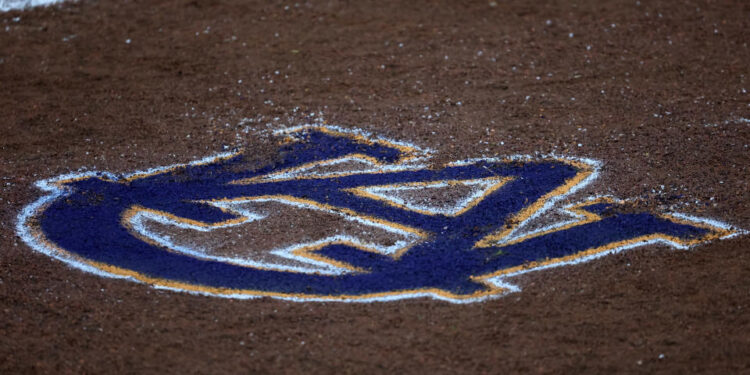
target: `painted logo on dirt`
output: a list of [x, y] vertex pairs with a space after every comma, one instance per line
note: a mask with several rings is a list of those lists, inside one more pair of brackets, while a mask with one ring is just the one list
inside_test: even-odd
[[597, 161], [557, 157], [531, 157], [487, 158], [459, 161], [436, 167], [424, 164], [432, 152], [411, 145], [336, 127], [308, 125], [277, 132], [283, 138], [277, 159], [263, 167], [250, 167], [242, 153], [224, 154], [189, 164], [159, 168], [124, 176], [105, 173], [74, 174], [38, 183], [51, 194], [28, 206], [19, 217], [18, 232], [33, 248], [82, 269], [102, 275], [127, 278], [164, 288], [237, 298], [265, 296], [294, 300], [370, 301], [428, 297], [455, 302], [474, 302], [517, 290], [507, 279], [523, 273], [582, 261], [657, 241], [680, 249], [741, 232], [718, 222], [679, 215], [640, 212], [612, 197], [598, 197], [563, 206], [562, 199], [597, 178]]

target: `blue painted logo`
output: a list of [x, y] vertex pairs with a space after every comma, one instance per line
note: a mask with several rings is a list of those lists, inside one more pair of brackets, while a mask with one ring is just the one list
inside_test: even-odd
[[[294, 300], [372, 301], [427, 297], [456, 302], [474, 302], [517, 290], [507, 279], [526, 272], [584, 261], [622, 250], [657, 242], [681, 248], [740, 234], [740, 230], [715, 221], [679, 215], [639, 212], [612, 197], [597, 197], [564, 206], [564, 198], [597, 178], [597, 161], [556, 157], [487, 158], [459, 161], [437, 167], [424, 164], [431, 152], [408, 144], [336, 127], [308, 125], [282, 131], [278, 157], [264, 167], [250, 167], [242, 153], [221, 155], [190, 164], [159, 168], [124, 176], [102, 173], [76, 174], [40, 182], [38, 186], [51, 192], [21, 212], [16, 230], [35, 249], [92, 273], [140, 281], [161, 288], [238, 298], [266, 296]], [[332, 231], [316, 231], [317, 223], [336, 223]], [[301, 227], [294, 222], [307, 216], [314, 222]], [[296, 214], [277, 217], [288, 209]], [[264, 232], [275, 221], [276, 230]]]

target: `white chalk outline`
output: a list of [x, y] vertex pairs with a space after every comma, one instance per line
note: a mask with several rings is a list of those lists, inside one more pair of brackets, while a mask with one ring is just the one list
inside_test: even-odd
[[[344, 157], [342, 158], [319, 162], [312, 166], [297, 168], [292, 168], [289, 171], [285, 170], [258, 177], [256, 181], [263, 182], [269, 182], [296, 179], [298, 178], [313, 179], [331, 178], [345, 175], [366, 174], [390, 172], [414, 171], [424, 169], [426, 165], [417, 163], [413, 164], [412, 163], [383, 165], [379, 166], [369, 160], [359, 157]], [[359, 162], [368, 165], [370, 168], [345, 171], [334, 171], [322, 173], [313, 172], [317, 167], [333, 166], [339, 164], [343, 164], [348, 162]]]
[[21, 11], [36, 7], [47, 7], [67, 1], [74, 2], [69, 0], [36, 0], [14, 1], [6, 1], [0, 0], [0, 13], [9, 11], [14, 10], [21, 10]]
[[[34, 184], [41, 190], [48, 193], [22, 209], [17, 218], [16, 231], [19, 237], [34, 250], [63, 262], [74, 268], [100, 276], [145, 283], [133, 277], [110, 273], [85, 263], [79, 258], [57, 250], [54, 245], [46, 243], [44, 236], [29, 225], [37, 214], [54, 201], [72, 193], [61, 181], [94, 177], [101, 177], [114, 181], [136, 178], [186, 166], [207, 164], [239, 154], [235, 153], [222, 153], [187, 163], [158, 167], [119, 176], [109, 172], [85, 172], [64, 174], [53, 178], [41, 180]], [[679, 249], [688, 249], [698, 245], [685, 246], [665, 239], [653, 239], [629, 244], [572, 260], [539, 266], [487, 279], [485, 281], [504, 291], [500, 293], [464, 299], [449, 298], [432, 292], [416, 291], [406, 291], [401, 294], [352, 299], [302, 298], [290, 296], [268, 296], [272, 298], [300, 302], [318, 301], [323, 302], [380, 302], [423, 297], [459, 304], [478, 302], [501, 297], [522, 290], [517, 286], [512, 284], [507, 279], [530, 272], [581, 263], [625, 250], [656, 243], [664, 244]], [[541, 208], [521, 222], [504, 237], [498, 245], [547, 229], [553, 229], [559, 226], [572, 224], [581, 221], [580, 215], [573, 212], [568, 212], [578, 218], [555, 224], [523, 234], [520, 230], [533, 220], [557, 205], [561, 201], [582, 189], [598, 178], [601, 162], [591, 159], [550, 154], [537, 156], [525, 155], [514, 155], [502, 158], [485, 158], [469, 159], [450, 163], [449, 166], [466, 165], [482, 161], [487, 162], [509, 160], [538, 161], [549, 159], [584, 163], [592, 167], [592, 172], [584, 179], [564, 193], [549, 198]], [[674, 217], [726, 230], [732, 230], [731, 234], [718, 238], [722, 240], [746, 234], [749, 232], [716, 220], [695, 217], [677, 213], [670, 213]], [[369, 138], [373, 138], [371, 134], [360, 130], [327, 125], [306, 124], [290, 128], [277, 130], [274, 134], [287, 134], [310, 128], [322, 128]], [[235, 293], [222, 294], [176, 288], [157, 284], [147, 284], [156, 289], [184, 292], [192, 294], [237, 299], [250, 299], [264, 297], [258, 295]], [[405, 142], [394, 141], [386, 138], [376, 137], [374, 139], [401, 145], [422, 151], [423, 155], [411, 160], [412, 163], [428, 159], [432, 150], [425, 150]], [[560, 209], [567, 210], [568, 206]]]
[[[129, 227], [137, 233], [151, 240], [161, 246], [182, 254], [201, 259], [223, 262], [240, 266], [271, 270], [296, 272], [310, 274], [339, 275], [352, 272], [331, 264], [295, 254], [296, 250], [332, 243], [348, 242], [363, 248], [367, 248], [384, 255], [393, 255], [403, 248], [410, 246], [422, 238], [408, 232], [359, 217], [354, 217], [341, 212], [302, 203], [289, 201], [282, 198], [261, 198], [259, 199], [242, 199], [229, 202], [206, 202], [211, 205], [231, 211], [247, 219], [240, 222], [230, 224], [205, 227], [177, 221], [164, 216], [143, 210], [139, 211], [130, 218]], [[381, 246], [377, 244], [363, 241], [357, 237], [346, 235], [332, 235], [316, 241], [298, 243], [294, 245], [270, 250], [269, 253], [298, 262], [311, 264], [320, 268], [311, 268], [291, 266], [280, 264], [255, 261], [246, 258], [214, 256], [199, 248], [191, 248], [175, 244], [168, 236], [163, 236], [148, 229], [144, 224], [143, 219], [148, 219], [167, 225], [204, 232], [208, 232], [216, 229], [239, 226], [252, 221], [261, 220], [264, 216], [246, 210], [238, 209], [236, 205], [251, 202], [275, 202], [300, 208], [320, 211], [339, 216], [348, 221], [355, 221], [361, 224], [377, 228], [412, 240], [405, 240], [395, 241], [391, 246]]]
[[408, 183], [404, 184], [386, 185], [377, 185], [355, 188], [392, 203], [397, 206], [404, 207], [413, 211], [424, 212], [435, 215], [453, 216], [470, 206], [476, 200], [484, 197], [486, 193], [499, 183], [504, 183], [495, 179], [491, 181], [486, 178], [479, 178], [475, 179], [463, 180], [455, 182], [462, 185], [475, 187], [471, 194], [456, 201], [452, 207], [437, 207], [410, 202], [402, 197], [387, 193], [429, 189], [434, 188], [442, 188], [451, 186], [451, 181], [447, 180], [442, 180], [437, 182], [417, 185]]

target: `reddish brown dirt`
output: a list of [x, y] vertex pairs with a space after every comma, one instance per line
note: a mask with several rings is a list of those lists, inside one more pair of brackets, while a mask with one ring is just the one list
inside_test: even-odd
[[121, 172], [191, 160], [221, 151], [223, 147], [246, 146], [260, 162], [272, 157], [275, 145], [262, 130], [304, 122], [311, 112], [322, 112], [328, 122], [357, 127], [436, 149], [440, 160], [541, 151], [596, 158], [605, 162], [601, 180], [587, 191], [640, 199], [643, 205], [715, 218], [750, 229], [750, 123], [749, 69], [750, 5], [743, 1], [502, 1], [326, 2], [186, 1], [82, 1], [62, 6], [0, 15], [0, 216], [0, 373], [196, 372], [350, 373], [398, 371], [414, 372], [651, 373], [750, 373], [750, 237], [712, 243], [684, 253], [653, 245], [581, 265], [534, 273], [517, 281], [524, 291], [488, 302], [462, 306], [424, 299], [374, 304], [296, 303], [267, 300], [238, 301], [159, 291], [144, 285], [82, 273], [29, 249], [14, 233], [15, 218], [22, 207], [40, 196], [32, 182], [84, 167]]

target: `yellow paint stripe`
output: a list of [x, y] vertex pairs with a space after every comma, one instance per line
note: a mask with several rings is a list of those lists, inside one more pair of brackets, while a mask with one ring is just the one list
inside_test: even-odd
[[244, 201], [265, 200], [286, 201], [303, 205], [309, 205], [324, 210], [343, 213], [349, 216], [372, 222], [402, 231], [414, 234], [420, 237], [424, 238], [428, 237], [428, 233], [418, 229], [393, 222], [387, 221], [376, 217], [364, 215], [352, 210], [346, 208], [328, 205], [315, 201], [287, 195], [262, 195], [264, 196], [242, 197], [209, 200], [206, 202], [229, 202]]
[[489, 247], [494, 245], [513, 231], [522, 223], [544, 206], [548, 201], [554, 197], [565, 194], [584, 180], [594, 172], [589, 165], [584, 163], [560, 159], [560, 160], [581, 169], [574, 177], [570, 179], [563, 185], [557, 188], [551, 192], [545, 195], [529, 206], [523, 209], [517, 214], [513, 216], [511, 220], [514, 224], [496, 233], [489, 235], [477, 242], [476, 247]]
[[[654, 234], [637, 237], [632, 239], [615, 242], [599, 247], [589, 249], [563, 257], [533, 262], [518, 266], [471, 278], [479, 280], [491, 278], [499, 276], [512, 274], [521, 271], [526, 270], [530, 271], [537, 268], [559, 263], [564, 263], [587, 257], [618, 248], [655, 240], [663, 240], [675, 243], [684, 246], [688, 246], [699, 243], [705, 242], [723, 237], [727, 233], [724, 231], [711, 231], [713, 232], [696, 240], [684, 241], [679, 238], [663, 234]], [[695, 223], [690, 222], [692, 226]]]
[[490, 178], [458, 180], [444, 180], [425, 182], [414, 182], [395, 184], [362, 186], [353, 188], [343, 189], [343, 190], [364, 198], [372, 199], [383, 202], [391, 206], [426, 215], [434, 216], [443, 214], [429, 211], [412, 208], [405, 204], [398, 203], [379, 195], [373, 193], [367, 190], [372, 188], [383, 189], [393, 189], [407, 187], [428, 187], [445, 183], [452, 185], [481, 180], [486, 181], [495, 181], [495, 184], [483, 192], [483, 194], [470, 202], [467, 206], [456, 212], [445, 216], [455, 217], [463, 214], [477, 205], [488, 196], [493, 193], [513, 179], [513, 177], [490, 177]]
[[[362, 172], [335, 172], [322, 176], [309, 175], [307, 176], [297, 176], [285, 178], [273, 178], [280, 175], [298, 173], [312, 168], [329, 166], [346, 159], [362, 159], [370, 163], [374, 168], [387, 166], [374, 158], [363, 154], [349, 154], [342, 157], [307, 163], [303, 165], [264, 175], [230, 181], [228, 184], [237, 185], [244, 185], [271, 182], [278, 182], [294, 180], [319, 179], [324, 179], [342, 177], [358, 174], [362, 174]], [[379, 171], [369, 171], [364, 173], [371, 174], [381, 174], [388, 171]]]
[[[268, 195], [264, 196], [233, 198], [199, 201], [201, 203], [220, 203], [242, 201], [251, 201], [268, 200], [294, 203], [311, 206], [324, 210], [343, 213], [349, 216], [376, 223], [397, 230], [413, 234], [423, 240], [429, 236], [426, 232], [411, 227], [369, 216], [362, 215], [348, 209], [322, 204], [318, 202], [284, 195]], [[132, 217], [139, 212], [146, 212], [156, 215], [165, 217], [174, 222], [206, 228], [215, 228], [230, 225], [239, 224], [250, 220], [246, 216], [211, 224], [176, 216], [164, 211], [149, 209], [138, 205], [134, 205], [125, 211], [121, 220], [122, 225], [132, 234], [143, 241], [161, 248], [166, 248], [161, 244], [157, 243], [139, 234], [131, 225]], [[294, 250], [293, 254], [356, 272], [365, 272], [362, 269], [313, 253], [317, 250], [330, 243], [326, 243]], [[333, 241], [329, 244], [341, 243], [349, 245], [361, 250], [392, 257], [398, 259], [420, 241], [414, 242], [392, 254], [384, 254], [376, 249], [363, 246], [351, 242]], [[273, 269], [262, 267], [250, 267], [262, 269]], [[225, 212], [235, 213], [220, 207]], [[245, 267], [250, 266], [238, 265]]]
[[378, 144], [384, 145], [387, 147], [394, 148], [406, 154], [406, 156], [401, 158], [398, 162], [403, 162], [415, 158], [420, 151], [416, 148], [392, 142], [382, 139], [372, 139], [356, 133], [343, 132], [337, 131], [327, 127], [317, 126], [319, 127], [309, 127], [311, 128], [333, 136], [341, 137], [341, 136], [350, 138], [369, 145]]
[[64, 249], [47, 240], [35, 227], [29, 227], [34, 236], [47, 247], [66, 257], [75, 261], [101, 270], [110, 274], [122, 277], [129, 277], [149, 285], [181, 290], [185, 291], [227, 296], [234, 295], [240, 295], [261, 297], [292, 298], [304, 300], [324, 300], [331, 301], [354, 300], [363, 300], [381, 298], [402, 296], [414, 294], [430, 294], [453, 300], [465, 300], [503, 294], [507, 289], [494, 287], [489, 290], [477, 292], [469, 295], [453, 294], [440, 289], [432, 288], [407, 289], [398, 291], [373, 293], [358, 295], [339, 295], [335, 296], [297, 293], [283, 293], [246, 289], [236, 289], [205, 286], [152, 277], [135, 271], [114, 266], [104, 263], [93, 261], [83, 258]]
[[569, 229], [578, 226], [595, 222], [601, 220], [601, 216], [585, 210], [583, 207], [600, 203], [615, 203], [614, 200], [607, 197], [603, 197], [595, 200], [584, 202], [564, 209], [567, 211], [584, 217], [575, 222], [559, 227], [517, 238], [511, 241], [502, 243], [494, 246], [499, 247], [509, 246], [534, 238]]
[[[414, 294], [431, 294], [448, 299], [463, 300], [481, 298], [505, 293], [507, 289], [497, 287], [487, 279], [524, 270], [530, 270], [541, 266], [578, 259], [612, 249], [656, 238], [680, 243], [679, 239], [667, 236], [652, 235], [630, 240], [614, 243], [598, 248], [591, 249], [574, 255], [542, 262], [536, 262], [513, 268], [471, 278], [488, 286], [488, 290], [467, 295], [456, 295], [439, 289], [431, 288], [414, 289], [359, 295], [340, 295], [336, 296], [322, 295], [313, 295], [294, 293], [281, 293], [251, 290], [210, 287], [151, 277], [134, 271], [82, 258], [50, 242], [38, 229], [36, 219], [32, 218], [28, 220], [30, 233], [47, 247], [68, 258], [118, 276], [130, 277], [147, 284], [187, 291], [219, 295], [245, 295], [249, 296], [324, 300], [332, 301], [373, 299]], [[715, 234], [701, 239], [688, 242], [687, 244], [723, 237], [735, 231], [727, 230], [715, 231], [716, 227], [703, 223], [699, 223], [704, 227], [712, 229]], [[677, 220], [695, 225], [695, 221]]]
[[[204, 228], [215, 228], [224, 226], [241, 224], [250, 220], [249, 218], [242, 216], [216, 223], [208, 223], [181, 217], [174, 215], [165, 211], [151, 209], [138, 205], [133, 205], [123, 213], [123, 220], [129, 221], [133, 216], [139, 212], [145, 212], [156, 215], [165, 217], [171, 221]], [[239, 216], [239, 215], [223, 208], [213, 206], [225, 212], [229, 213], [235, 216]], [[196, 203], [202, 203], [200, 200]]]

